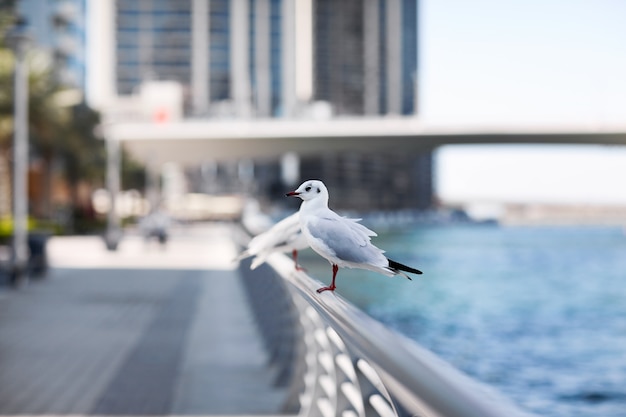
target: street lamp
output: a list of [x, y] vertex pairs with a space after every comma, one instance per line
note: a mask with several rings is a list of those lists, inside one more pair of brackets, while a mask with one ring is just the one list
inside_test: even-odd
[[122, 234], [120, 227], [120, 221], [117, 212], [118, 202], [117, 198], [120, 190], [120, 175], [121, 163], [120, 144], [116, 137], [112, 137], [107, 130], [105, 134], [107, 155], [107, 166], [106, 179], [107, 187], [109, 191], [111, 204], [109, 210], [107, 218], [107, 230], [105, 238], [106, 247], [109, 251], [113, 251], [117, 250]]
[[26, 20], [18, 19], [14, 27], [7, 32], [6, 39], [15, 56], [14, 83], [14, 130], [13, 153], [13, 246], [12, 267], [13, 277], [16, 282], [26, 270], [28, 256], [28, 186], [27, 182], [28, 170], [28, 71], [25, 56], [32, 39], [27, 28]]

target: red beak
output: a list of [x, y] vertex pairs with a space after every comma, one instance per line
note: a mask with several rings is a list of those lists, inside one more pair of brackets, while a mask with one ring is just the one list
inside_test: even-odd
[[291, 191], [291, 192], [286, 193], [286, 196], [297, 196], [301, 193], [299, 193], [295, 191]]

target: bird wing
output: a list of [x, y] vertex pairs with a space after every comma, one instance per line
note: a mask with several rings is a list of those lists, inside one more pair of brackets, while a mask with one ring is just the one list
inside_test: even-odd
[[372, 237], [378, 236], [377, 233], [371, 230], [358, 222], [362, 220], [361, 218], [353, 219], [344, 217], [345, 220], [349, 220], [352, 224], [351, 225], [354, 229], [359, 231], [365, 235]]
[[260, 265], [273, 252], [283, 252], [295, 249], [299, 250], [307, 247], [306, 242], [301, 232], [299, 221], [299, 213], [296, 212], [277, 223], [269, 229], [251, 239], [246, 249], [235, 258], [236, 262], [251, 256], [259, 257], [252, 263]]
[[314, 217], [307, 223], [307, 227], [310, 234], [324, 245], [329, 255], [344, 261], [356, 263], [370, 263], [380, 258], [382, 251], [371, 244], [370, 239], [375, 233], [352, 219], [344, 218], [332, 213], [328, 215]]
[[296, 213], [277, 223], [270, 229], [254, 237], [248, 244], [248, 251], [252, 256], [265, 251], [272, 251], [276, 249], [284, 247], [297, 239], [300, 232], [299, 215]]

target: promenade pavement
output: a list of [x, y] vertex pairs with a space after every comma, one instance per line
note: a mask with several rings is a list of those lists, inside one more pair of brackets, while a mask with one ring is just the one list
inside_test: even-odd
[[0, 289], [0, 415], [223, 415], [278, 414], [286, 393], [273, 387], [273, 375], [237, 272], [232, 261], [236, 253], [230, 226], [216, 224], [177, 230], [165, 246], [145, 241], [139, 236], [125, 237], [116, 252], [107, 252], [99, 237], [54, 237], [49, 241], [50, 272], [44, 280], [31, 282], [16, 290]]

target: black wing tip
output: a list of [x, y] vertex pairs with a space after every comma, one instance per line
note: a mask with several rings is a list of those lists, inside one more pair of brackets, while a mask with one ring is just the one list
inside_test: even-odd
[[417, 269], [407, 266], [395, 261], [388, 259], [389, 265], [390, 268], [402, 271], [421, 275], [423, 272]]

